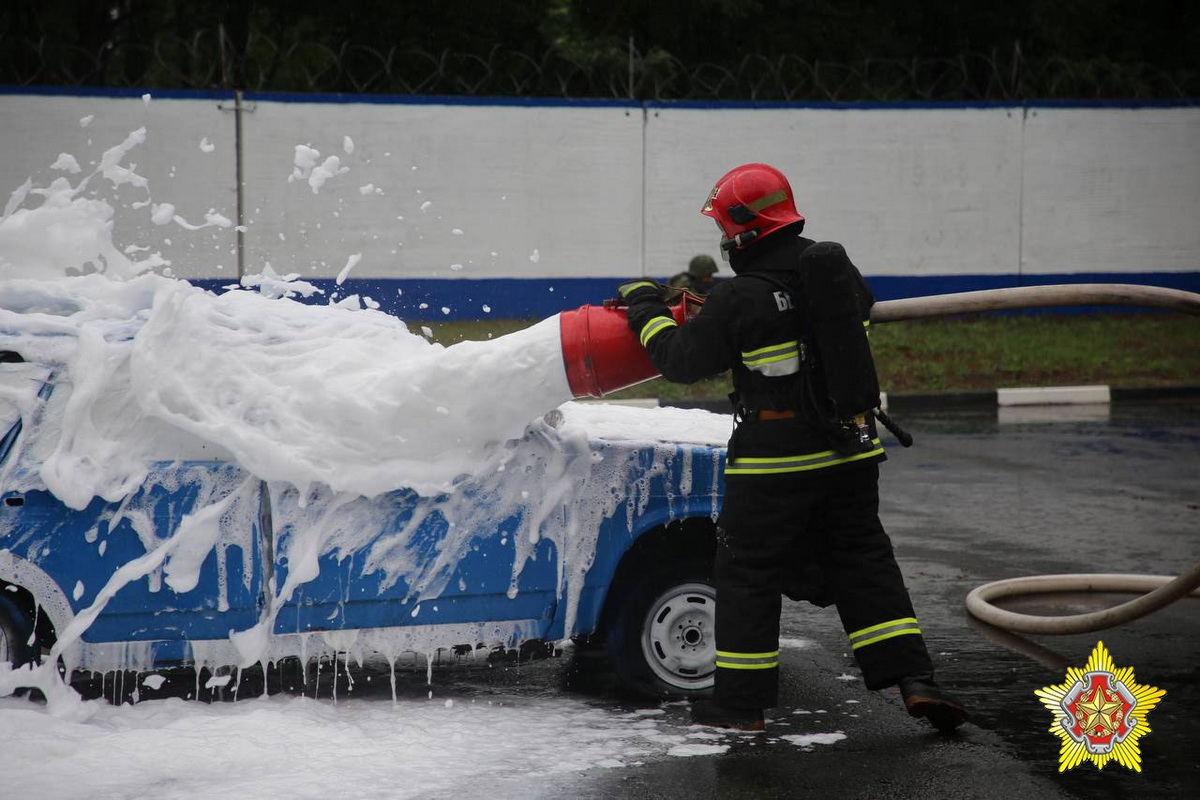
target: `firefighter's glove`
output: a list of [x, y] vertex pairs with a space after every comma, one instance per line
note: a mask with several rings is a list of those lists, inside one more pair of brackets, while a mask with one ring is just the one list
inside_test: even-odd
[[636, 280], [621, 284], [618, 288], [619, 296], [629, 305], [634, 305], [641, 302], [652, 301], [663, 302], [668, 288], [649, 280]]
[[627, 305], [627, 320], [630, 330], [639, 336], [649, 320], [657, 316], [669, 316], [664, 300], [669, 288], [648, 280], [638, 280], [622, 284], [617, 288], [621, 298]]

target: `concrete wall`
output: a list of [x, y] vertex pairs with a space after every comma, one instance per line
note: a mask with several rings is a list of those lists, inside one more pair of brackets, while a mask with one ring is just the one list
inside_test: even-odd
[[1189, 271], [1200, 270], [1200, 107], [1183, 109], [1031, 109], [1024, 130], [1022, 151], [1021, 240], [1020, 264], [1023, 272], [1042, 273]]
[[653, 108], [647, 128], [648, 263], [655, 265], [678, 261], [681, 234], [687, 234], [682, 249], [714, 249], [714, 224], [697, 214], [715, 180], [728, 168], [750, 161], [765, 161], [783, 170], [791, 182], [810, 238], [841, 241], [865, 274], [892, 275], [991, 274], [1017, 272], [1020, 241], [1021, 182], [1020, 177], [1022, 119], [1020, 109], [925, 109], [918, 111], [887, 109], [677, 109]]
[[[159, 97], [148, 102], [137, 94], [124, 97], [0, 94], [0, 197], [6, 197], [29, 178], [35, 186], [46, 186], [59, 177], [77, 184], [87, 179], [85, 194], [105, 198], [114, 209], [113, 238], [119, 248], [148, 248], [161, 252], [181, 277], [237, 277], [236, 233], [232, 227], [209, 226], [192, 231], [173, 221], [160, 226], [152, 222], [153, 204], [174, 204], [176, 215], [190, 226], [202, 226], [210, 211], [237, 222], [237, 187], [235, 124], [231, 98], [216, 96]], [[148, 181], [148, 191], [127, 183], [116, 187], [95, 172], [106, 150], [121, 145], [129, 134], [144, 127], [147, 141], [133, 149], [123, 164]], [[77, 174], [51, 167], [63, 152], [73, 156], [81, 169]]]
[[[306, 274], [336, 277], [351, 253], [363, 254], [352, 274], [361, 278], [530, 278], [623, 276], [641, 271], [642, 112], [640, 108], [616, 107], [479, 106], [338, 104], [256, 101], [244, 120], [245, 165], [247, 207], [253, 209], [251, 230], [247, 237], [247, 266], [264, 261]], [[348, 171], [331, 179], [315, 193], [306, 181], [288, 182], [296, 143], [315, 147], [323, 158], [334, 154]]]
[[[407, 318], [537, 317], [610, 296], [616, 282], [632, 276], [670, 276], [697, 252], [718, 256], [716, 229], [698, 211], [715, 178], [739, 162], [766, 160], [790, 175], [810, 237], [842, 241], [882, 298], [1029, 283], [1102, 280], [1200, 288], [1200, 107], [1041, 106], [1011, 107], [770, 106], [427, 100], [262, 95], [246, 98], [240, 132], [243, 185], [241, 255], [243, 272], [294, 272], [335, 294], [362, 293]], [[201, 224], [210, 211], [237, 222], [238, 122], [232, 95], [173, 94], [154, 96], [0, 94], [0, 191], [16, 189], [28, 176], [40, 185], [63, 173], [49, 169], [60, 152], [72, 153], [84, 167], [141, 126], [148, 138], [128, 159], [149, 181], [149, 192], [124, 185], [115, 194], [117, 243], [160, 249], [178, 276], [226, 284], [237, 275], [239, 238], [232, 226], [197, 229], [151, 223], [152, 204], [170, 202], [188, 224]], [[297, 147], [319, 166], [315, 176], [296, 160]], [[88, 188], [110, 196], [97, 175]], [[334, 281], [353, 262], [343, 286]]]

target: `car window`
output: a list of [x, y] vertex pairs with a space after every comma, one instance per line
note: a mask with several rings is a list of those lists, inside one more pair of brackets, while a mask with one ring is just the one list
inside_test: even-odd
[[51, 370], [44, 365], [21, 361], [20, 357], [10, 351], [4, 351], [0, 356], [0, 463], [4, 462], [20, 430], [22, 419], [28, 416], [39, 401], [39, 395], [43, 396]]

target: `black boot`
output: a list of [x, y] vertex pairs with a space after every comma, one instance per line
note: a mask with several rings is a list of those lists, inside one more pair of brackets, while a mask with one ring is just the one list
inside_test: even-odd
[[693, 705], [691, 711], [692, 719], [695, 724], [734, 730], [752, 732], [760, 732], [765, 730], [765, 722], [762, 709], [751, 709], [729, 708], [707, 700], [700, 700]]
[[907, 710], [911, 717], [925, 717], [938, 730], [943, 733], [949, 733], [970, 719], [964, 706], [952, 696], [940, 688], [931, 676], [916, 676], [903, 679], [898, 683]]

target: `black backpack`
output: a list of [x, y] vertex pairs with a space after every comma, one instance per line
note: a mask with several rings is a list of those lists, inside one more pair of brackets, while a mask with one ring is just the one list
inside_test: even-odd
[[[801, 319], [806, 320], [806, 329], [797, 332], [805, 353], [794, 405], [804, 417], [825, 430], [834, 449], [848, 455], [873, 449], [867, 418], [880, 404], [879, 383], [864, 322], [875, 300], [861, 274], [848, 257], [840, 243], [823, 242], [811, 245], [801, 254], [799, 267]], [[743, 274], [770, 282], [794, 295], [796, 289], [772, 275], [760, 272]]]

